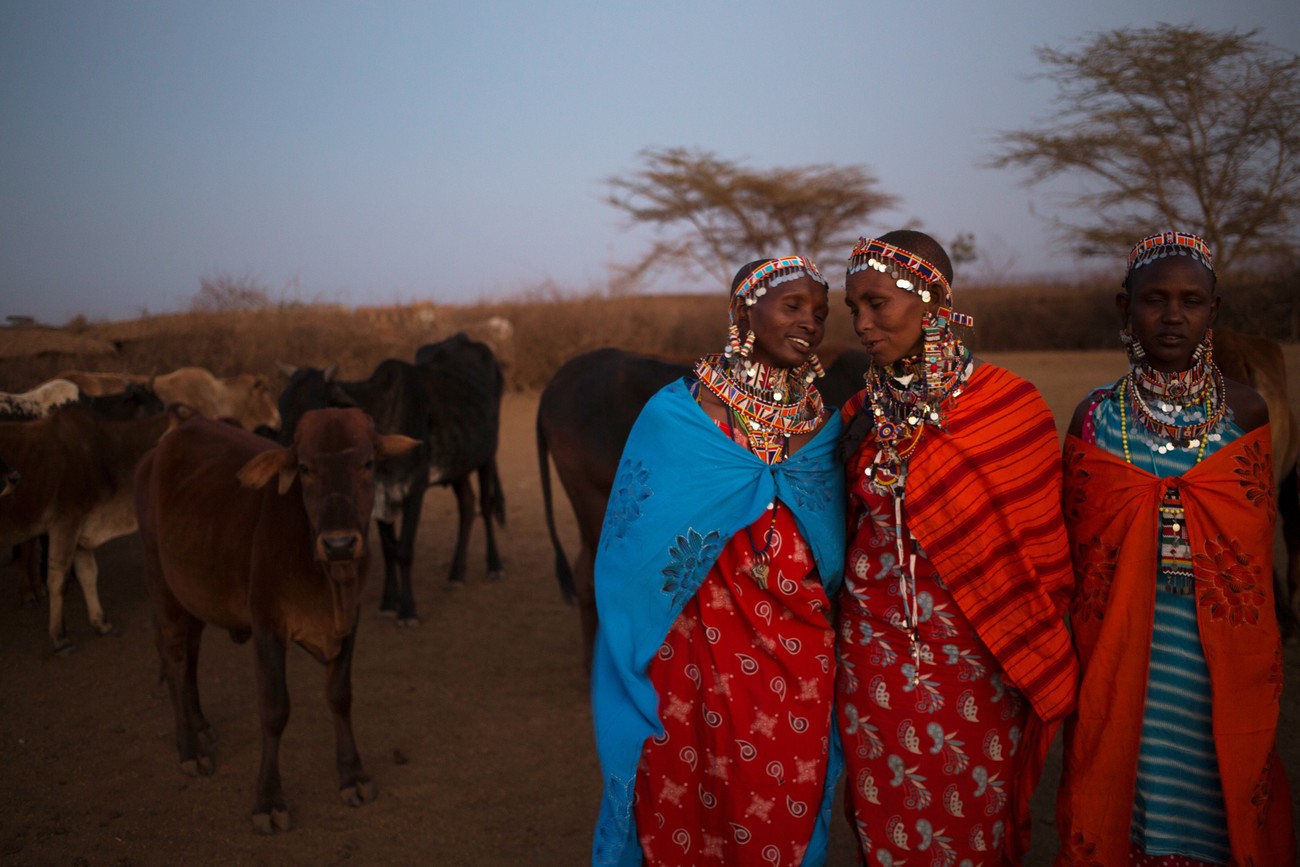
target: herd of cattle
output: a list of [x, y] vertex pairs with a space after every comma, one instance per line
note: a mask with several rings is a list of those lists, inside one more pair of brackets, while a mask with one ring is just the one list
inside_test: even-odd
[[[503, 575], [494, 526], [505, 522], [504, 495], [496, 461], [504, 377], [490, 347], [460, 334], [420, 348], [413, 360], [385, 359], [366, 380], [339, 380], [336, 369], [280, 367], [288, 383], [276, 397], [265, 377], [246, 374], [221, 379], [198, 367], [153, 377], [69, 371], [24, 394], [0, 395], [0, 548], [24, 558], [27, 596], [49, 596], [49, 637], [56, 652], [71, 650], [61, 606], [70, 571], [81, 587], [94, 632], [113, 632], [97, 596], [96, 546], [139, 529], [162, 673], [172, 698], [180, 766], [189, 774], [211, 774], [213, 733], [201, 710], [196, 674], [201, 635], [206, 624], [225, 630], [238, 642], [253, 640], [264, 747], [252, 816], [254, 829], [266, 833], [291, 827], [277, 767], [279, 742], [289, 714], [284, 655], [291, 640], [328, 667], [327, 699], [335, 720], [337, 770], [342, 801], [355, 807], [374, 798], [376, 788], [361, 766], [351, 729], [351, 663], [360, 593], [368, 568], [368, 522], [375, 520], [385, 565], [381, 609], [402, 624], [418, 623], [412, 583], [413, 551], [425, 493], [430, 486], [450, 486], [456, 497], [459, 522], [449, 581], [465, 581], [468, 540], [476, 511], [484, 516], [488, 576]], [[688, 364], [607, 348], [574, 357], [560, 368], [538, 398], [536, 437], [544, 510], [562, 594], [578, 604], [588, 655], [596, 627], [592, 572], [600, 529], [623, 444], [640, 409], [657, 389], [688, 371]], [[1300, 433], [1288, 404], [1282, 349], [1269, 340], [1217, 333], [1216, 357], [1228, 376], [1251, 383], [1269, 402], [1273, 423], [1279, 502], [1289, 559], [1278, 580], [1280, 614], [1292, 618], [1300, 579], [1300, 519], [1295, 462]], [[859, 387], [868, 361], [860, 350], [824, 357], [828, 375], [819, 383], [828, 405], [839, 406]], [[552, 463], [576, 516], [581, 548], [571, 567], [556, 531], [550, 473]], [[470, 477], [478, 476], [477, 504]]]

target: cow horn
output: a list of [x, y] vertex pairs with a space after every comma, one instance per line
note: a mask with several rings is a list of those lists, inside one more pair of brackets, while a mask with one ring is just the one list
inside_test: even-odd
[[275, 363], [278, 369], [287, 377], [291, 377], [296, 373], [298, 368], [278, 360]]

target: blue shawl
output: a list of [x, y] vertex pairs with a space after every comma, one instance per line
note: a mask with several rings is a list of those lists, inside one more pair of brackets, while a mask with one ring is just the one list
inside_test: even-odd
[[[651, 398], [637, 419], [624, 450], [606, 512], [595, 563], [595, 591], [600, 622], [593, 659], [592, 700], [597, 746], [604, 776], [604, 792], [593, 847], [593, 864], [639, 865], [642, 861], [632, 805], [637, 765], [646, 739], [664, 733], [658, 717], [658, 698], [647, 669], [684, 605], [697, 591], [731, 536], [753, 523], [776, 498], [791, 509], [799, 529], [811, 549], [827, 594], [833, 600], [842, 580], [845, 537], [845, 502], [843, 470], [833, 456], [841, 426], [837, 413], [795, 455], [771, 467], [724, 435], [696, 402], [684, 380], [674, 381]], [[833, 792], [843, 764], [833, 724], [831, 755], [819, 817], [805, 857], [806, 865], [824, 864]]]

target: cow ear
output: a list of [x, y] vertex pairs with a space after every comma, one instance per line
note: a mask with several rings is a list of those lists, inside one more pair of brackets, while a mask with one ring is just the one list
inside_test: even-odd
[[238, 479], [245, 488], [260, 488], [265, 486], [274, 475], [279, 474], [279, 493], [284, 494], [291, 485], [297, 470], [296, 448], [290, 447], [263, 451], [248, 462], [238, 473]]
[[420, 440], [401, 435], [376, 435], [376, 457], [381, 460], [406, 454], [420, 445]]

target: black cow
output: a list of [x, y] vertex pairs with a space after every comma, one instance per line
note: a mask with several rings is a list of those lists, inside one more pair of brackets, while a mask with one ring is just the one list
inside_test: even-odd
[[459, 332], [445, 340], [420, 347], [416, 354], [416, 366], [428, 372], [431, 395], [430, 444], [431, 483], [451, 486], [458, 505], [458, 537], [448, 580], [464, 582], [468, 542], [474, 518], [474, 505], [470, 474], [478, 475], [480, 508], [484, 519], [488, 578], [501, 578], [504, 573], [495, 538], [493, 520], [505, 525], [505, 502], [496, 461], [499, 438], [500, 405], [504, 389], [503, 373], [490, 347]]
[[120, 420], [143, 418], [162, 413], [165, 407], [162, 401], [148, 386], [135, 383], [127, 383], [124, 391], [113, 394], [95, 395], [82, 395], [80, 402], [102, 418]]
[[[422, 446], [385, 462], [376, 469], [376, 487], [372, 513], [379, 531], [385, 567], [381, 612], [394, 614], [401, 625], [418, 625], [411, 584], [414, 543], [430, 473], [429, 448], [430, 389], [428, 372], [395, 358], [380, 362], [368, 379], [357, 381], [335, 380], [336, 366], [325, 369], [280, 367], [291, 379], [279, 397], [280, 439], [285, 446], [292, 443], [299, 420], [310, 410], [331, 407], [357, 407], [368, 413], [380, 435], [400, 434], [419, 441]], [[401, 516], [400, 538], [395, 529], [395, 522]]]
[[[594, 593], [594, 559], [606, 507], [624, 444], [641, 409], [656, 391], [690, 371], [691, 362], [654, 357], [606, 347], [572, 358], [559, 368], [540, 395], [536, 424], [536, 437], [547, 528], [555, 551], [555, 571], [566, 601], [579, 604], [583, 633], [585, 657], [588, 666], [597, 623]], [[849, 349], [835, 353], [818, 385], [827, 407], [837, 408], [861, 388], [868, 361], [865, 351]], [[580, 550], [571, 569], [556, 530], [552, 501], [548, 452], [576, 516], [580, 538]]]

